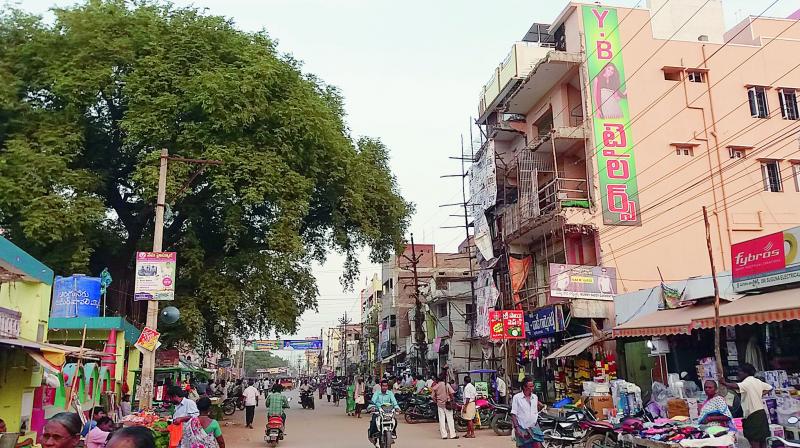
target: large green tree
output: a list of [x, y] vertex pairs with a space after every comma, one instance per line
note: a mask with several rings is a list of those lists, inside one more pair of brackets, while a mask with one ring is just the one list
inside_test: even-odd
[[229, 19], [162, 3], [91, 0], [78, 6], [56, 10], [53, 22], [12, 9], [0, 14], [0, 228], [4, 235], [55, 269], [57, 273], [97, 272], [107, 265], [120, 286], [131, 277], [134, 251], [151, 249], [159, 154], [166, 147], [172, 156], [223, 161], [194, 178], [196, 166], [171, 162], [163, 249], [179, 252], [176, 304], [182, 310], [182, 322], [169, 332], [172, 338], [223, 350], [231, 334], [246, 335], [296, 331], [299, 314], [316, 306], [317, 287], [309, 266], [333, 250], [347, 255], [342, 280], [346, 288], [358, 274], [357, 252], [369, 247], [372, 261], [380, 261], [400, 248], [412, 208], [401, 196], [388, 166], [388, 151], [378, 139], [350, 137], [339, 91], [302, 70], [299, 62], [279, 52], [266, 32], [250, 33], [238, 30]]

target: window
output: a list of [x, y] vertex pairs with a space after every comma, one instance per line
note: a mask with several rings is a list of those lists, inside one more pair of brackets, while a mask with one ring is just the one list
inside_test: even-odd
[[734, 147], [729, 147], [729, 157], [732, 159], [740, 159], [745, 158], [745, 152], [743, 149]]
[[445, 303], [437, 305], [437, 307], [438, 317], [446, 317], [448, 313], [448, 305]]
[[755, 118], [769, 118], [769, 112], [766, 93], [766, 88], [758, 86], [753, 86], [748, 89], [748, 97], [751, 116]]
[[782, 118], [789, 120], [796, 120], [800, 119], [800, 114], [798, 114], [798, 109], [796, 93], [795, 89], [779, 89], [778, 94], [781, 110]]
[[395, 327], [397, 323], [396, 320], [396, 315], [390, 315], [389, 322], [390, 327]]
[[779, 161], [766, 161], [762, 163], [762, 173], [764, 184], [764, 190], [771, 192], [781, 192], [782, 190]]
[[687, 146], [677, 146], [676, 149], [676, 155], [681, 156], [693, 156], [693, 147]]
[[703, 72], [699, 71], [687, 70], [687, 78], [689, 82], [702, 83], [706, 82], [705, 81], [705, 77]]
[[472, 304], [466, 304], [465, 323], [470, 323], [475, 313], [474, 312], [474, 308]]
[[677, 70], [674, 70], [664, 69], [664, 78], [665, 80], [674, 81], [680, 81], [681, 79], [681, 71]]

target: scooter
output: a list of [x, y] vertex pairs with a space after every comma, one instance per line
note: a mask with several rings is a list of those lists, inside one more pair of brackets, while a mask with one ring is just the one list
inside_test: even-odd
[[278, 442], [284, 438], [284, 422], [282, 417], [278, 416], [270, 416], [268, 420], [266, 429], [265, 434], [265, 440], [269, 446], [273, 447], [277, 446]]

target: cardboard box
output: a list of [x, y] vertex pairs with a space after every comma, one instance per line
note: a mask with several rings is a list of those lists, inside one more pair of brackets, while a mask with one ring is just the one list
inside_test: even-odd
[[609, 394], [604, 396], [594, 396], [589, 398], [588, 403], [589, 407], [594, 411], [597, 418], [602, 419], [608, 414], [607, 410], [614, 409], [614, 405], [612, 397]]

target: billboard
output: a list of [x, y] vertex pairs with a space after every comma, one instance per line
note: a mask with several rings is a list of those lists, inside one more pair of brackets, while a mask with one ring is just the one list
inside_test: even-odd
[[304, 350], [322, 350], [322, 339], [307, 339], [305, 340], [283, 340], [283, 349]]
[[134, 300], [174, 300], [174, 284], [176, 268], [176, 252], [137, 252], [136, 255]]
[[279, 350], [283, 349], [282, 340], [257, 340], [252, 342], [252, 349], [256, 351]]
[[617, 30], [619, 23], [617, 9], [591, 5], [582, 5], [582, 12], [587, 52], [587, 66], [591, 93], [593, 133], [599, 169], [600, 197], [604, 224], [609, 225], [639, 226], [641, 222], [634, 156], [632, 149], [634, 144], [630, 129], [630, 116], [620, 39]]
[[520, 310], [503, 310], [501, 311], [490, 311], [489, 316], [489, 336], [491, 340], [518, 339], [525, 339], [524, 311]]
[[734, 290], [738, 292], [758, 289], [778, 285], [800, 282], [800, 254], [798, 248], [798, 242], [800, 238], [800, 227], [795, 227], [782, 232], [775, 233], [732, 245], [731, 251], [732, 263], [732, 278]]
[[589, 266], [551, 263], [549, 267], [550, 281], [550, 291], [551, 297], [605, 300], [612, 300], [617, 293], [617, 281], [615, 268], [599, 266]]
[[561, 306], [555, 305], [545, 307], [531, 313], [525, 314], [525, 320], [526, 334], [528, 339], [535, 339], [552, 335], [563, 330], [565, 325], [564, 321], [563, 312]]

